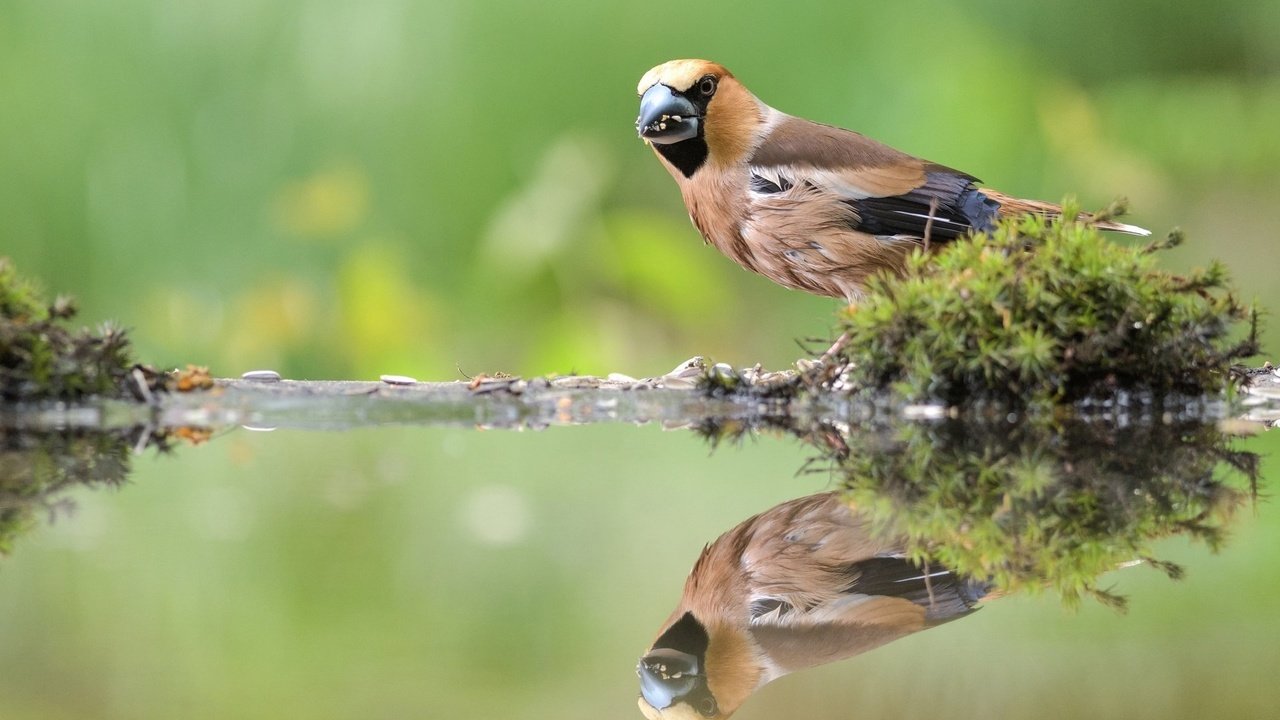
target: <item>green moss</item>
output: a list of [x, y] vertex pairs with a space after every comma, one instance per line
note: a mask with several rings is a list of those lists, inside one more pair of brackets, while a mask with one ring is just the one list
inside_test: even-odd
[[6, 258], [0, 258], [0, 317], [17, 322], [34, 322], [46, 319], [48, 315], [48, 309], [40, 299], [39, 291], [31, 282], [18, 276], [10, 260]]
[[939, 563], [965, 576], [987, 579], [1003, 591], [1054, 589], [1071, 605], [1086, 595], [1121, 608], [1124, 599], [1098, 587], [1099, 575], [1139, 559], [1175, 578], [1181, 575], [1180, 567], [1153, 557], [1153, 542], [1172, 535], [1187, 535], [1217, 549], [1236, 509], [1256, 494], [1257, 455], [1231, 450], [1232, 439], [1210, 422], [1152, 419], [1122, 425], [1078, 419], [1053, 426], [963, 421], [898, 425], [892, 430], [864, 430], [844, 435], [841, 450], [829, 453], [851, 501], [880, 518], [884, 531], [906, 537], [909, 551], [916, 559]]
[[725, 397], [732, 396], [744, 388], [744, 381], [740, 373], [728, 364], [720, 363], [714, 363], [708, 365], [696, 379], [695, 386], [703, 393], [709, 397]]
[[1077, 416], [1037, 423], [967, 417], [917, 423], [890, 417], [847, 423], [779, 417], [706, 422], [697, 430], [713, 444], [738, 442], [760, 430], [789, 432], [817, 450], [803, 471], [833, 476], [849, 501], [876, 524], [876, 532], [901, 543], [916, 562], [944, 567], [964, 577], [985, 581], [1003, 593], [1053, 591], [1070, 607], [1089, 597], [1121, 610], [1125, 599], [1102, 586], [1102, 575], [1138, 561], [1177, 580], [1183, 568], [1155, 556], [1155, 543], [1164, 538], [1183, 535], [1218, 550], [1239, 508], [1257, 497], [1258, 455], [1233, 449], [1236, 439], [1189, 407], [1185, 416], [1170, 412], [1130, 418], [1123, 423]]
[[[137, 432], [129, 430], [108, 432], [72, 431], [48, 432], [0, 432], [0, 556], [10, 554], [17, 539], [37, 526], [41, 516], [53, 514], [70, 503], [65, 495], [75, 486], [114, 487], [123, 484], [128, 474]], [[153, 439], [157, 447], [164, 449], [163, 440], [157, 436]]]
[[124, 331], [107, 323], [96, 330], [67, 328], [67, 322], [77, 311], [70, 298], [59, 297], [51, 303], [45, 301], [32, 283], [18, 275], [12, 263], [7, 258], [0, 258], [0, 399], [7, 401], [72, 400], [91, 395], [126, 396], [131, 369], [134, 365], [130, 344]]
[[[1029, 216], [1002, 222], [994, 232], [961, 239], [935, 253], [915, 252], [903, 277], [878, 276], [869, 283], [869, 294], [842, 316], [848, 342], [818, 376], [829, 390], [833, 378], [841, 377], [846, 387], [897, 391], [910, 400], [937, 400], [955, 404], [984, 400], [1031, 405], [1057, 403], [1134, 391], [1196, 395], [1221, 393], [1228, 387], [1231, 362], [1256, 354], [1256, 319], [1229, 291], [1226, 270], [1217, 262], [1183, 277], [1156, 268], [1155, 252], [1180, 243], [1181, 235], [1137, 249], [1110, 242], [1086, 222], [1046, 223], [1042, 218]], [[1117, 216], [1121, 208], [1115, 206], [1098, 217]], [[1078, 210], [1068, 202], [1066, 217], [1073, 217]]]

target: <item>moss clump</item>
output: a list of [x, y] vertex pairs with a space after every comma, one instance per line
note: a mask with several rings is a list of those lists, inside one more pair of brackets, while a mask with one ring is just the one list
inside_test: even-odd
[[877, 532], [900, 543], [915, 562], [945, 568], [1006, 593], [1053, 591], [1070, 607], [1088, 597], [1122, 610], [1125, 598], [1100, 586], [1101, 575], [1139, 561], [1177, 579], [1183, 568], [1155, 556], [1155, 543], [1170, 536], [1187, 536], [1217, 550], [1223, 543], [1239, 508], [1257, 497], [1259, 455], [1231, 447], [1237, 440], [1211, 419], [1167, 411], [1135, 416], [1123, 424], [1077, 416], [1037, 423], [964, 417], [920, 423], [884, 418], [851, 424], [795, 417], [727, 418], [702, 423], [696, 430], [714, 445], [739, 442], [759, 431], [788, 432], [817, 450], [802, 471], [833, 476], [848, 501], [875, 524]]
[[[1048, 223], [1038, 216], [1003, 221], [993, 233], [964, 238], [933, 254], [916, 252], [902, 278], [880, 276], [869, 283], [869, 294], [843, 316], [847, 342], [820, 376], [828, 379], [839, 377], [854, 387], [898, 391], [908, 399], [958, 403], [987, 400], [1018, 404], [1059, 403], [1129, 391], [1198, 395], [1222, 393], [1228, 385], [1231, 362], [1256, 353], [1256, 320], [1228, 289], [1226, 269], [1217, 263], [1183, 277], [1155, 268], [1154, 252], [1177, 244], [1181, 238], [1175, 233], [1163, 242], [1136, 249], [1110, 242], [1086, 221]], [[1246, 320], [1254, 325], [1245, 341], [1232, 340]], [[1068, 203], [1064, 216], [1073, 218], [1079, 210]], [[1121, 209], [1116, 207], [1096, 217], [1114, 217]]]
[[105, 324], [94, 332], [88, 329], [71, 330], [64, 325], [77, 311], [70, 298], [60, 297], [49, 304], [32, 284], [18, 275], [12, 263], [6, 258], [0, 258], [0, 399], [9, 402], [48, 400], [72, 400], [91, 395], [124, 395], [129, 386], [128, 379], [134, 363], [129, 342], [124, 330]]
[[18, 538], [36, 527], [40, 516], [54, 513], [71, 502], [66, 496], [72, 488], [80, 486], [99, 487], [117, 487], [124, 483], [130, 468], [130, 462], [137, 439], [134, 430], [108, 432], [74, 431], [36, 432], [0, 431], [0, 557], [10, 554]]
[[1257, 455], [1230, 450], [1232, 439], [1211, 422], [1153, 419], [1122, 426], [1076, 419], [1057, 426], [961, 421], [900, 425], [889, 433], [864, 430], [842, 435], [845, 446], [829, 454], [851, 502], [880, 519], [884, 532], [905, 537], [909, 553], [917, 560], [938, 563], [962, 575], [987, 580], [1004, 591], [1054, 589], [1071, 605], [1088, 596], [1122, 609], [1124, 599], [1097, 586], [1099, 575], [1139, 559], [1177, 579], [1182, 568], [1153, 557], [1153, 542], [1172, 535], [1187, 535], [1217, 549], [1237, 508], [1256, 494]]

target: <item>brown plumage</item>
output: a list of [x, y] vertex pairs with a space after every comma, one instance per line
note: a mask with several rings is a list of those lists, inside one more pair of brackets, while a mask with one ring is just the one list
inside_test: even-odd
[[[636, 128], [677, 182], [692, 221], [707, 242], [744, 267], [790, 288], [854, 301], [863, 291], [865, 280], [877, 271], [900, 272], [910, 251], [928, 239], [931, 247], [976, 230], [989, 230], [1000, 217], [1032, 213], [1055, 217], [1062, 211], [1054, 204], [1019, 199], [979, 187], [974, 176], [893, 149], [857, 133], [787, 115], [756, 99], [725, 67], [706, 60], [673, 60], [649, 70], [640, 81], [641, 109]], [[1138, 235], [1150, 234], [1140, 227], [1101, 221], [1099, 228]]]
[[987, 583], [960, 578], [941, 567], [922, 568], [906, 559], [900, 539], [874, 537], [869, 519], [844, 503], [836, 493], [823, 493], [783, 503], [738, 525], [704, 549], [689, 575], [680, 603], [637, 668], [641, 678], [640, 710], [649, 720], [702, 720], [729, 717], [756, 689], [776, 678], [796, 670], [847, 658], [914, 632], [969, 614], [988, 591]]

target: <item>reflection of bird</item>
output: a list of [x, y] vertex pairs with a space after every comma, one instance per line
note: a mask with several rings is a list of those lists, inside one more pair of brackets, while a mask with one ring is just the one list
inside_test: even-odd
[[[977, 186], [974, 176], [908, 155], [859, 134], [787, 115], [761, 102], [720, 65], [704, 60], [674, 60], [652, 68], [637, 86], [641, 99], [637, 131], [654, 149], [679, 186], [689, 214], [706, 241], [739, 264], [787, 287], [852, 301], [861, 294], [866, 278], [878, 271], [900, 272], [910, 251], [925, 242], [936, 244], [974, 231], [991, 230], [999, 217], [1029, 213], [1057, 217], [1061, 208], [1048, 203], [1019, 199]], [[1131, 225], [1099, 221], [1099, 228], [1145, 236], [1150, 232]]]
[[969, 614], [990, 589], [986, 583], [957, 577], [944, 568], [919, 566], [904, 558], [900, 543], [872, 536], [870, 519], [853, 510], [834, 493], [823, 493], [783, 503], [738, 525], [705, 548], [688, 577], [680, 603], [637, 668], [641, 679], [640, 709], [649, 720], [688, 720], [729, 717], [759, 686], [792, 671], [853, 656], [913, 632]]

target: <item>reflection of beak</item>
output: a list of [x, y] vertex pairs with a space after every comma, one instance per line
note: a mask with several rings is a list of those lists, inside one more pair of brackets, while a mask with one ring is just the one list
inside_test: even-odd
[[656, 710], [663, 710], [681, 702], [688, 704], [704, 717], [712, 717], [718, 714], [718, 707], [707, 686], [706, 678], [695, 656], [669, 648], [659, 648], [651, 651], [641, 660], [637, 670], [641, 680], [642, 712], [644, 703]]
[[692, 138], [697, 135], [700, 119], [696, 108], [687, 98], [675, 92], [669, 87], [660, 83], [649, 88], [642, 96], [636, 126], [640, 137], [653, 143], [662, 144], [671, 144]]
[[698, 683], [699, 678], [696, 658], [681, 652], [665, 648], [652, 651], [641, 660], [638, 670], [641, 680], [641, 694], [648, 703], [656, 709], [663, 709], [682, 699], [690, 693]]

